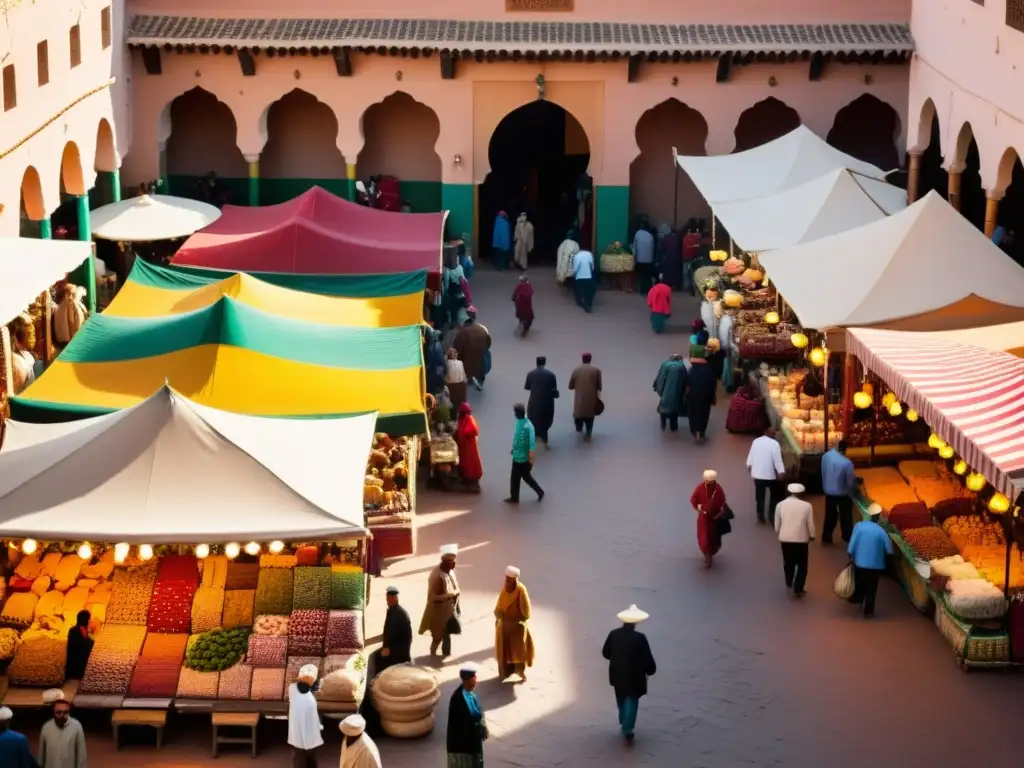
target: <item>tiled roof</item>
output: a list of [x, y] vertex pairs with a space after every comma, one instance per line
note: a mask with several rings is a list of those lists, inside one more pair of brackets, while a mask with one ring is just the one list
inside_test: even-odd
[[795, 51], [860, 53], [878, 51], [904, 53], [914, 50], [908, 24], [731, 25], [598, 23], [550, 21], [462, 21], [394, 19], [365, 20], [333, 19], [222, 19], [141, 15], [133, 17], [128, 32], [129, 45], [230, 45], [238, 47], [277, 47], [325, 46], [469, 49], [476, 51], [546, 51], [551, 50], [632, 53], [649, 52], [787, 52]]

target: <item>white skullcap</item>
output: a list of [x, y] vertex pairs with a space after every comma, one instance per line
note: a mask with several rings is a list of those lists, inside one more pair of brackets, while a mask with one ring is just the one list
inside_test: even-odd
[[43, 692], [42, 697], [43, 704], [51, 704], [57, 701], [63, 700], [65, 697], [62, 690], [54, 688], [55, 689], [49, 689]]
[[879, 516], [883, 511], [881, 506], [876, 503], [872, 503], [867, 509], [867, 514], [872, 517]]
[[298, 675], [300, 678], [305, 677], [311, 678], [315, 681], [318, 677], [319, 671], [317, 666], [313, 664], [306, 664], [301, 667]]
[[805, 493], [806, 489], [805, 486], [799, 483], [792, 483], [788, 485], [787, 489], [789, 493], [796, 494], [800, 494]]
[[703, 472], [703, 480], [706, 482], [717, 481], [717, 471], [708, 469]]
[[13, 719], [13, 712], [10, 708], [6, 707], [0, 707], [0, 722], [9, 721]]
[[456, 556], [458, 552], [458, 544], [454, 543], [442, 545], [440, 549], [440, 553], [442, 557], [447, 556]]
[[467, 679], [476, 675], [478, 671], [477, 665], [471, 662], [466, 662], [460, 666], [459, 671], [460, 678]]
[[343, 719], [339, 724], [339, 728], [342, 733], [347, 736], [360, 736], [364, 731], [366, 726], [366, 722], [364, 718], [358, 714], [352, 714]]
[[509, 565], [505, 570], [505, 577], [516, 578], [520, 577], [521, 570], [517, 567]]
[[638, 608], [636, 604], [632, 604], [629, 608], [617, 614], [617, 618], [624, 623], [628, 623], [632, 624], [639, 623], [650, 617], [648, 613]]

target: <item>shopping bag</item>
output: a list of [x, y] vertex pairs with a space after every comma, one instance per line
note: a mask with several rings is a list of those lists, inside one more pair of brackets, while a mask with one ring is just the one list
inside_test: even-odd
[[846, 600], [852, 597], [855, 591], [854, 574], [853, 566], [849, 565], [843, 569], [834, 582], [834, 593], [841, 599]]

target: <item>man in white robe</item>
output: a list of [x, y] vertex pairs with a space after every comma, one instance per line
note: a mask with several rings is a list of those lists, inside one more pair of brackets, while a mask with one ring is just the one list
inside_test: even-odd
[[293, 749], [293, 768], [317, 768], [316, 750], [324, 743], [321, 733], [322, 727], [315, 697], [316, 683], [319, 671], [316, 665], [308, 664], [301, 667], [296, 681], [289, 686], [288, 693], [289, 706], [288, 715], [288, 743]]
[[363, 717], [354, 713], [346, 718], [338, 725], [344, 737], [341, 751], [340, 768], [383, 768], [377, 746], [364, 732], [366, 723]]
[[64, 700], [62, 692], [57, 690], [45, 692], [44, 699], [52, 702], [53, 718], [42, 727], [40, 734], [38, 761], [41, 768], [87, 768], [86, 744], [83, 729], [80, 722], [70, 716], [71, 703]]

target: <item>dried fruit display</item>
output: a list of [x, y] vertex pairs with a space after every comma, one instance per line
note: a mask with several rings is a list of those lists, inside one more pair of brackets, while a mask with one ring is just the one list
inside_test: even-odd
[[896, 504], [887, 514], [887, 518], [890, 524], [898, 530], [927, 527], [932, 525], [932, 516], [927, 506], [920, 502]]
[[255, 590], [257, 586], [260, 567], [257, 563], [249, 563], [229, 561], [227, 568], [227, 572], [224, 586], [226, 590]]
[[5, 661], [11, 659], [14, 655], [19, 643], [19, 634], [17, 630], [3, 627], [0, 631], [0, 661]]
[[49, 591], [52, 584], [52, 580], [50, 576], [45, 575], [41, 575], [32, 582], [29, 591], [41, 598], [47, 591]]
[[365, 595], [365, 576], [361, 567], [344, 564], [336, 564], [331, 566], [331, 585], [330, 608], [335, 609], [361, 609], [364, 603]]
[[17, 592], [11, 594], [7, 599], [0, 614], [0, 622], [7, 625], [24, 628], [30, 626], [34, 619], [36, 606], [40, 598], [31, 592]]
[[286, 671], [284, 667], [261, 667], [253, 669], [251, 684], [250, 698], [255, 701], [280, 701], [284, 698], [285, 677]]
[[218, 587], [222, 589], [226, 588], [228, 567], [230, 562], [225, 555], [210, 555], [201, 561], [201, 585], [208, 587]]
[[1002, 527], [998, 522], [990, 521], [978, 515], [953, 516], [946, 519], [942, 524], [942, 528], [949, 536], [952, 542], [962, 551], [968, 546], [974, 545], [989, 547], [1005, 546], [1005, 535]]
[[298, 565], [297, 556], [288, 554], [267, 554], [260, 557], [259, 567], [262, 569], [293, 569]]
[[175, 633], [189, 634], [190, 629], [193, 598], [197, 586], [194, 582], [176, 579], [170, 580], [158, 579], [154, 587], [147, 620], [147, 626], [150, 632]]
[[[31, 555], [24, 555], [15, 570], [15, 574], [24, 580], [32, 581], [43, 574], [43, 565], [37, 554]], [[47, 557], [56, 554], [56, 560], [53, 566], [54, 571], [61, 557], [58, 553], [50, 553]]]
[[158, 581], [179, 581], [191, 582], [198, 586], [199, 578], [199, 561], [194, 555], [167, 555], [161, 558], [158, 571]]
[[221, 671], [233, 665], [242, 659], [247, 649], [250, 628], [236, 628], [234, 629], [217, 629], [190, 637], [185, 657], [185, 665], [189, 668], [204, 672]]
[[257, 635], [288, 636], [289, 616], [259, 615], [256, 619], [253, 626], [254, 631]]
[[255, 589], [246, 589], [244, 590], [229, 590], [225, 592], [223, 617], [221, 622], [224, 629], [229, 629], [239, 627], [251, 627], [253, 621]]
[[217, 698], [227, 700], [248, 700], [250, 696], [254, 667], [245, 664], [239, 663], [221, 672], [219, 682]]
[[291, 612], [293, 605], [293, 569], [265, 568], [260, 570], [254, 609], [256, 614], [287, 614]]
[[81, 578], [86, 579], [105, 580], [111, 577], [115, 566], [114, 557], [115, 552], [111, 549], [107, 549], [100, 557], [98, 561], [92, 564], [84, 564], [81, 571]]
[[288, 644], [289, 654], [313, 656], [323, 655], [325, 638], [327, 630], [328, 611], [320, 609], [297, 609], [291, 613], [289, 624], [289, 633]]
[[318, 671], [318, 677], [322, 666], [323, 658], [319, 656], [290, 656], [287, 661], [285, 673], [285, 680], [287, 684], [295, 681], [302, 666], [309, 664], [316, 666]]
[[326, 567], [297, 567], [294, 572], [293, 609], [325, 609], [329, 607], [331, 596], [331, 569]]
[[55, 574], [58, 566], [63, 556], [61, 552], [47, 552], [40, 560], [38, 555], [29, 556], [40, 564], [40, 573], [52, 578]]
[[169, 698], [175, 696], [188, 638], [188, 634], [165, 634], [149, 633], [146, 638], [141, 655], [135, 667], [128, 690], [130, 696], [142, 698]]
[[203, 585], [199, 587], [193, 600], [191, 612], [191, 632], [200, 633], [214, 629], [222, 626], [222, 619], [225, 597], [225, 590], [221, 587]]
[[106, 623], [98, 635], [86, 668], [85, 675], [79, 688], [79, 693], [111, 695], [126, 695], [135, 664], [140, 654], [146, 634], [145, 626], [135, 625], [119, 625]]
[[147, 564], [133, 568], [120, 568], [115, 570], [113, 578], [113, 588], [107, 609], [106, 620], [111, 623], [121, 625], [146, 625], [149, 606], [156, 577], [156, 564]]
[[64, 683], [67, 641], [58, 635], [37, 636], [22, 640], [7, 671], [7, 676], [11, 684], [31, 686], [58, 686]]
[[362, 615], [360, 611], [346, 610], [332, 610], [329, 615], [325, 641], [326, 654], [341, 654], [358, 652], [364, 647], [362, 632]]
[[903, 538], [919, 558], [925, 561], [929, 561], [943, 558], [958, 554], [958, 550], [943, 530], [934, 526], [909, 529], [902, 532]]
[[288, 638], [281, 636], [277, 637], [265, 635], [250, 635], [249, 640], [246, 661], [250, 666], [261, 667], [283, 667], [286, 663], [288, 647]]
[[180, 671], [176, 693], [176, 698], [207, 699], [216, 699], [218, 693], [220, 672], [201, 672], [183, 666]]
[[64, 596], [61, 612], [65, 620], [73, 623], [76, 618], [78, 612], [85, 608], [91, 589], [84, 587], [76, 586], [67, 592]]
[[62, 557], [53, 575], [54, 589], [61, 592], [65, 592], [73, 586], [80, 576], [82, 568], [86, 563], [83, 559], [76, 554], [67, 554]]
[[51, 590], [38, 599], [34, 611], [34, 618], [38, 618], [41, 616], [57, 616], [61, 615], [64, 601], [64, 593], [55, 590]]

